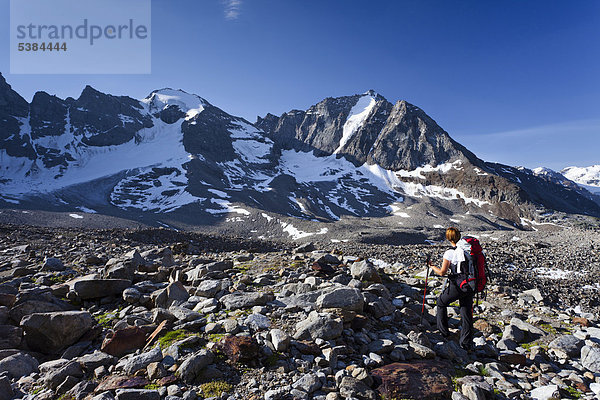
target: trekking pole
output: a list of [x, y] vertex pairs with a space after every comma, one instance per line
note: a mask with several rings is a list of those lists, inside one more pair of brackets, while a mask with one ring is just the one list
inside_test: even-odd
[[422, 325], [423, 317], [424, 313], [425, 303], [427, 291], [428, 279], [430, 267], [429, 264], [431, 257], [431, 253], [429, 253], [427, 257], [426, 264], [427, 268], [426, 272], [426, 276], [424, 292], [422, 306], [421, 316], [420, 321], [420, 325]]

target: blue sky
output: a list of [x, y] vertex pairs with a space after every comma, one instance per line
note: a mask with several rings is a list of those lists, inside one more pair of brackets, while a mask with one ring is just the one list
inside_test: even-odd
[[[328, 96], [348, 95], [374, 89], [393, 102], [404, 99], [424, 109], [453, 137], [485, 160], [534, 167], [542, 165], [557, 169], [572, 165], [582, 166], [600, 163], [600, 2], [591, 0], [573, 2], [545, 1], [403, 1], [303, 0], [154, 0], [152, 4], [152, 74], [146, 75], [9, 75], [9, 50], [8, 27], [0, 36], [0, 70], [12, 86], [29, 101], [38, 89], [63, 97], [77, 97], [87, 83], [104, 92], [142, 98], [156, 88], [171, 87], [198, 94], [231, 114], [243, 116], [253, 122], [257, 116], [270, 112], [278, 115], [293, 108], [304, 109]], [[9, 26], [9, 0], [0, 0], [0, 26]]]

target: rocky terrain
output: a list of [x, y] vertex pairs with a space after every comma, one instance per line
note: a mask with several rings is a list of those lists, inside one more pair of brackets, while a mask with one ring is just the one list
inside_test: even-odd
[[[0, 399], [282, 399], [541, 399], [598, 398], [600, 394], [600, 346], [599, 303], [600, 239], [597, 231], [573, 228], [544, 232], [493, 231], [479, 234], [494, 274], [487, 296], [476, 309], [476, 338], [471, 352], [459, 348], [455, 334], [446, 340], [435, 332], [435, 298], [445, 280], [429, 277], [426, 314], [420, 319], [424, 287], [424, 257], [430, 253], [438, 260], [447, 246], [441, 242], [397, 246], [351, 242], [302, 243], [273, 242], [151, 228], [111, 229], [52, 228], [0, 225]], [[450, 307], [451, 328], [459, 328], [456, 308]]]

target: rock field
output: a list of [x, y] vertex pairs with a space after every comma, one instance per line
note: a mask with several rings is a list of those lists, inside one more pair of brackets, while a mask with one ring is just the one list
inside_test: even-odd
[[448, 247], [444, 244], [391, 246], [360, 243], [305, 243], [271, 242], [159, 229], [106, 229], [52, 228], [0, 225], [0, 399], [121, 399], [337, 400], [464, 399], [600, 399], [600, 235], [594, 230], [567, 229], [544, 233], [511, 231], [478, 233], [494, 274], [486, 298], [476, 307], [474, 348], [468, 352], [458, 347], [458, 308], [450, 307], [452, 337], [443, 339], [435, 327], [435, 297], [442, 289], [445, 279], [429, 277], [426, 313], [420, 318], [424, 289], [424, 257], [430, 252], [437, 261]]

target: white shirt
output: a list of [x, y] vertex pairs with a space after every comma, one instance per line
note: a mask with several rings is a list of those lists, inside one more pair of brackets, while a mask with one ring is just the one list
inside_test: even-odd
[[457, 270], [457, 266], [459, 266], [462, 261], [465, 261], [464, 251], [470, 251], [470, 245], [464, 240], [462, 239], [458, 241], [456, 248], [447, 250], [444, 254], [444, 259], [449, 261], [451, 265], [450, 271], [455, 271], [458, 273], [462, 272]]

